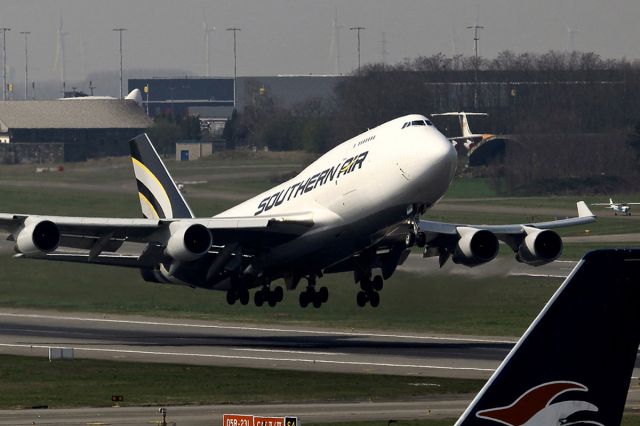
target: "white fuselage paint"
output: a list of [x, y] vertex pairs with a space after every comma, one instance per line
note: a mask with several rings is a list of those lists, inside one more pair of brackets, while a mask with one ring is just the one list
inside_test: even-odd
[[421, 115], [408, 115], [388, 122], [344, 142], [322, 156], [302, 171], [299, 175], [216, 216], [225, 217], [260, 215], [288, 215], [296, 213], [312, 213], [314, 222], [313, 228], [301, 237], [265, 254], [263, 265], [293, 266], [297, 260], [318, 267], [327, 267], [376, 243], [394, 226], [415, 215], [410, 206], [431, 207], [444, 195], [454, 175], [456, 166], [456, 152], [449, 140], [432, 125], [402, 127], [405, 122], [428, 119]]

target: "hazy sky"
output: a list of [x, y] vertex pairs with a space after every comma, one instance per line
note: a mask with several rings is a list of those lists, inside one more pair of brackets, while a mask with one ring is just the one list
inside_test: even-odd
[[19, 31], [31, 31], [29, 38], [30, 78], [40, 81], [58, 79], [60, 72], [54, 70], [58, 26], [63, 16], [67, 80], [81, 80], [89, 72], [119, 69], [118, 35], [110, 29], [117, 27], [129, 28], [124, 34], [124, 69], [184, 69], [203, 75], [205, 71], [203, 25], [204, 19], [217, 30], [209, 37], [212, 75], [228, 76], [233, 74], [232, 34], [224, 29], [238, 26], [238, 75], [317, 74], [333, 74], [336, 69], [333, 23], [336, 10], [340, 29], [341, 72], [350, 72], [357, 64], [355, 32], [348, 27], [362, 26], [367, 28], [361, 33], [362, 63], [382, 61], [383, 32], [386, 40], [387, 62], [394, 63], [408, 57], [433, 54], [439, 52], [473, 54], [472, 32], [464, 27], [477, 22], [486, 27], [480, 34], [480, 54], [491, 58], [501, 50], [544, 52], [550, 49], [565, 50], [568, 45], [568, 28], [575, 28], [574, 45], [576, 49], [594, 51], [604, 57], [640, 59], [640, 0], [228, 0], [0, 0], [0, 26], [12, 28], [7, 34], [7, 61], [17, 86], [22, 85], [24, 69], [24, 40]]

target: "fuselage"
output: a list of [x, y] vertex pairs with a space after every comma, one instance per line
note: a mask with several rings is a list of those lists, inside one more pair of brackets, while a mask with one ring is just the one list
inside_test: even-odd
[[220, 214], [215, 217], [256, 216], [274, 216], [301, 213], [311, 214], [314, 222], [312, 230], [301, 237], [263, 255], [262, 262], [266, 268], [277, 270], [303, 267], [321, 269], [352, 255], [383, 238], [390, 228], [428, 209], [444, 195], [455, 173], [456, 151], [452, 144], [423, 115], [408, 115], [388, 122], [361, 134], [337, 146], [319, 158], [295, 177]]

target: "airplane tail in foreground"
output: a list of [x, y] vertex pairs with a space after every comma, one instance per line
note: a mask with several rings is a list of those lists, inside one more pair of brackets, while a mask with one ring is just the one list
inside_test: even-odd
[[571, 425], [575, 424], [620, 425], [640, 339], [640, 250], [596, 250], [587, 254], [568, 277], [455, 425]]
[[141, 134], [130, 141], [131, 156], [136, 179], [140, 202], [143, 214], [146, 218], [155, 219], [184, 218], [194, 218], [193, 213], [182, 195], [146, 134]]

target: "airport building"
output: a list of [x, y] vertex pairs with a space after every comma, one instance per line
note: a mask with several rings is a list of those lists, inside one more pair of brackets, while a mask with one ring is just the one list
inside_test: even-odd
[[120, 156], [129, 154], [128, 141], [150, 127], [152, 123], [143, 110], [136, 102], [131, 100], [78, 98], [74, 99], [47, 101], [12, 101], [0, 102], [0, 161], [7, 163], [31, 162], [36, 163], [50, 163], [76, 161], [108, 156]]
[[267, 95], [276, 101], [279, 106], [289, 107], [312, 98], [324, 98], [332, 96], [334, 88], [343, 77], [335, 76], [272, 76], [238, 77], [234, 86], [234, 78], [197, 77], [128, 79], [128, 91], [138, 88], [143, 94], [143, 104], [151, 118], [162, 114], [185, 115], [196, 115], [209, 120], [225, 120], [230, 117], [234, 108], [240, 111], [255, 101], [255, 97]]

